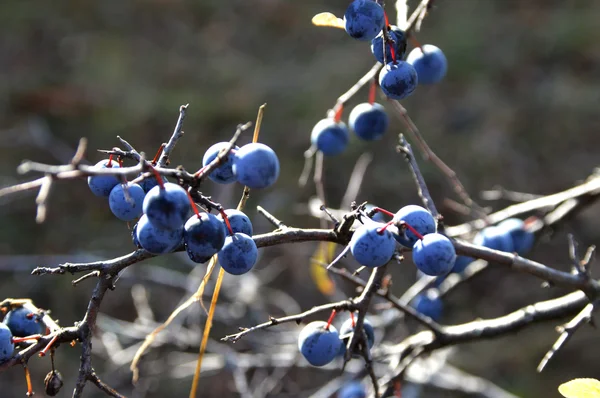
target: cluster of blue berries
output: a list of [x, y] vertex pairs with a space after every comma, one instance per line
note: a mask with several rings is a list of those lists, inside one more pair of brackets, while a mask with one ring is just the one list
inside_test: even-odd
[[[339, 332], [330, 322], [320, 321], [315, 321], [308, 324], [301, 331], [298, 338], [298, 347], [300, 352], [309, 363], [314, 366], [324, 366], [333, 361], [337, 358], [345, 355], [348, 342], [355, 330], [355, 324], [353, 316], [344, 321]], [[365, 318], [362, 329], [365, 333], [369, 350], [373, 347], [375, 340], [375, 333], [372, 324]], [[353, 356], [357, 357], [360, 353], [362, 349], [359, 342], [355, 348]]]
[[[476, 234], [473, 240], [474, 244], [496, 250], [511, 253], [515, 252], [521, 256], [526, 254], [532, 249], [535, 239], [534, 235], [523, 220], [516, 218], [510, 218], [501, 222], [495, 226], [489, 226], [484, 228]], [[473, 258], [464, 256], [458, 256], [456, 262], [453, 272], [460, 273], [473, 261]]]
[[436, 232], [436, 223], [431, 213], [421, 206], [409, 205], [402, 208], [393, 215], [393, 220], [386, 224], [367, 219], [354, 233], [350, 242], [350, 248], [351, 252], [359, 264], [372, 268], [381, 266], [390, 261], [396, 251], [396, 242], [413, 251], [413, 261], [419, 270], [428, 275], [445, 275], [452, 270], [456, 258], [456, 254], [452, 242], [445, 236]]
[[[405, 61], [400, 60], [405, 56], [407, 44], [405, 32], [396, 26], [386, 26], [385, 14], [381, 5], [372, 0], [355, 0], [348, 7], [344, 16], [345, 31], [353, 38], [363, 41], [371, 41], [371, 52], [377, 61], [384, 64], [378, 79], [381, 89], [388, 98], [399, 100], [408, 97], [416, 88], [418, 83], [431, 84], [441, 81], [447, 70], [447, 61], [442, 51], [437, 47], [429, 44], [417, 47], [411, 51]], [[375, 103], [373, 92], [369, 101], [358, 105], [351, 111], [348, 125], [362, 141], [372, 141], [380, 139], [388, 128], [389, 120], [384, 108], [381, 104]], [[311, 144], [326, 156], [333, 156], [342, 153], [348, 145], [350, 137], [348, 126], [340, 120], [340, 114], [321, 120], [314, 127], [311, 133]]]
[[[231, 151], [225, 162], [209, 174], [209, 178], [216, 183], [225, 184], [232, 183], [236, 181], [253, 189], [259, 189], [266, 188], [274, 184], [279, 175], [280, 167], [278, 158], [274, 151], [267, 145], [260, 143], [251, 143], [245, 145], [240, 148], [236, 146]], [[213, 161], [229, 144], [228, 142], [220, 142], [211, 146], [206, 152], [203, 157], [203, 166], [205, 167]]]
[[[111, 210], [120, 220], [131, 221], [139, 218], [132, 231], [132, 239], [136, 246], [156, 255], [165, 254], [184, 246], [191, 260], [202, 264], [218, 253], [221, 266], [229, 273], [239, 275], [249, 271], [256, 262], [258, 255], [257, 247], [252, 238], [252, 224], [245, 214], [236, 210], [225, 210], [218, 216], [204, 212], [197, 212], [186, 190], [178, 184], [169, 182], [158, 174], [154, 177], [144, 179], [140, 184], [131, 183], [121, 184], [118, 178], [112, 175], [97, 175], [88, 178], [88, 185], [93, 193], [98, 196], [108, 196]], [[229, 154], [222, 155], [223, 162], [208, 175], [211, 180], [221, 184], [227, 184], [237, 181], [244, 185], [254, 189], [270, 187], [279, 177], [279, 159], [271, 148], [261, 143], [251, 143], [240, 147], [234, 147]], [[211, 146], [203, 156], [203, 168], [208, 167], [230, 144], [226, 142], [221, 142]], [[99, 162], [96, 166], [104, 168], [117, 168], [121, 166], [110, 158]], [[190, 217], [192, 208], [196, 213]]]
[[399, 100], [408, 97], [416, 88], [417, 84], [431, 84], [439, 82], [445, 76], [447, 69], [447, 60], [443, 53], [438, 47], [431, 45], [420, 46], [411, 51], [406, 60], [402, 62], [406, 49], [406, 36], [404, 31], [395, 26], [386, 26], [386, 19], [384, 10], [378, 3], [372, 0], [355, 0], [348, 7], [345, 13], [344, 18], [346, 32], [353, 38], [363, 41], [371, 41], [371, 50], [377, 61], [385, 65], [379, 76], [379, 83], [383, 92], [390, 98]]
[[12, 357], [15, 349], [15, 345], [22, 341], [28, 340], [30, 336], [32, 338], [45, 334], [47, 328], [42, 319], [44, 314], [33, 313], [31, 310], [21, 306], [10, 310], [6, 315], [2, 323], [0, 323], [0, 362], [6, 361]]

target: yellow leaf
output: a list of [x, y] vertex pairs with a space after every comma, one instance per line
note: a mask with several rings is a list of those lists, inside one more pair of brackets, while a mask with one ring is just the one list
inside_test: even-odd
[[328, 271], [321, 265], [328, 264], [333, 260], [335, 252], [336, 243], [328, 242], [320, 242], [311, 260], [310, 267], [310, 273], [312, 278], [320, 292], [326, 295], [332, 295], [335, 290], [335, 285], [329, 276]]
[[312, 18], [312, 22], [314, 26], [332, 27], [334, 28], [345, 29], [345, 24], [343, 20], [337, 17], [333, 14], [328, 12], [324, 12], [316, 15]]
[[579, 379], [575, 379], [565, 383], [561, 384], [558, 389], [563, 396], [567, 398], [600, 398], [600, 381], [595, 379], [587, 378], [581, 378]]

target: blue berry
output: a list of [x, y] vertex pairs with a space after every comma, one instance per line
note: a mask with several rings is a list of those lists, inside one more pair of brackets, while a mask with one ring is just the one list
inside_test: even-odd
[[187, 253], [191, 260], [195, 262], [201, 263], [205, 262], [218, 252], [223, 247], [225, 240], [226, 232], [222, 222], [214, 215], [207, 213], [200, 213], [200, 217], [194, 215], [188, 219], [184, 227], [184, 240]]
[[127, 200], [123, 184], [117, 184], [111, 191], [109, 198], [109, 206], [113, 214], [122, 221], [131, 221], [141, 216], [143, 203], [145, 195], [144, 191], [140, 185], [136, 184], [128, 183], [127, 188], [129, 196], [129, 200]]
[[338, 393], [337, 398], [367, 398], [367, 392], [365, 387], [362, 383], [358, 382], [351, 382], [346, 384], [340, 389]]
[[159, 229], [150, 222], [146, 214], [144, 214], [139, 220], [135, 229], [137, 241], [142, 248], [151, 253], [156, 255], [168, 253], [173, 251], [181, 245], [183, 236], [183, 228], [172, 230]]
[[[375, 337], [374, 328], [369, 320], [365, 319], [363, 323], [363, 329], [367, 337], [368, 348], [370, 348], [374, 345]], [[354, 328], [352, 324], [352, 318], [349, 318], [341, 325], [339, 333], [342, 338], [346, 335], [354, 332]]]
[[323, 366], [333, 361], [339, 352], [341, 341], [340, 343], [339, 335], [335, 327], [331, 325], [326, 330], [327, 323], [323, 321], [316, 321], [308, 324], [303, 328], [299, 335], [298, 342], [298, 346], [299, 350], [309, 363], [314, 366]]
[[453, 267], [451, 272], [456, 273], [462, 273], [474, 260], [473, 258], [465, 256], [460, 255], [456, 257], [456, 258], [454, 267]]
[[416, 311], [428, 317], [437, 322], [441, 318], [443, 311], [443, 303], [439, 296], [439, 291], [436, 289], [429, 289], [424, 292], [420, 294], [415, 297], [412, 304]]
[[527, 229], [523, 220], [516, 218], [510, 218], [498, 224], [498, 228], [502, 229], [508, 233], [512, 239], [514, 250], [520, 255], [524, 255], [532, 249], [535, 237], [533, 233]]
[[[349, 318], [341, 325], [339, 333], [341, 341], [340, 351], [338, 355], [344, 355], [346, 351], [346, 346], [349, 340], [351, 332], [352, 334], [355, 328], [352, 325], [352, 318]], [[363, 323], [363, 329], [366, 335], [368, 348], [370, 349], [374, 346], [375, 336], [374, 329], [371, 323], [366, 318]], [[355, 355], [359, 355], [361, 351], [356, 345], [355, 348]]]
[[[379, 212], [377, 212], [370, 218], [374, 221], [379, 222], [385, 222], [385, 217], [383, 213]], [[368, 214], [373, 208], [378, 207], [371, 204], [367, 204], [365, 208], [365, 210]]]
[[45, 334], [46, 326], [43, 322], [39, 314], [34, 314], [31, 310], [24, 307], [20, 307], [9, 311], [3, 321], [10, 330], [13, 336], [20, 337], [24, 337], [39, 334]]
[[379, 4], [371, 0], [354, 0], [348, 7], [344, 15], [345, 29], [350, 36], [358, 40], [365, 41], [370, 41], [376, 37], [379, 32], [383, 29], [385, 22], [384, 10]]
[[236, 152], [234, 156], [232, 169], [238, 182], [253, 189], [259, 189], [268, 187], [275, 183], [279, 175], [280, 166], [278, 158], [274, 151], [269, 147], [261, 143], [252, 143], [243, 146]]
[[438, 276], [448, 274], [452, 269], [455, 263], [456, 255], [454, 247], [451, 241], [444, 235], [437, 233], [431, 233], [424, 236], [423, 239], [416, 242], [413, 248], [413, 260], [418, 269], [424, 273], [431, 276]]
[[375, 103], [362, 103], [354, 107], [349, 116], [349, 125], [359, 138], [368, 141], [379, 140], [387, 130], [389, 122], [385, 109], [381, 104]]
[[218, 255], [219, 262], [223, 269], [230, 274], [239, 275], [246, 273], [251, 270], [257, 261], [258, 253], [257, 247], [253, 239], [244, 233], [236, 232], [234, 235], [226, 237], [223, 247]]
[[510, 253], [514, 251], [513, 239], [507, 230], [495, 226], [491, 226], [485, 228], [478, 232], [473, 241], [474, 244], [486, 247], [491, 249]]
[[11, 358], [14, 352], [13, 336], [9, 328], [4, 323], [0, 323], [0, 362], [3, 362]]
[[[232, 168], [233, 164], [233, 155], [231, 151], [226, 160], [216, 169], [209, 174], [208, 178], [217, 183], [224, 184], [232, 183], [236, 181], [236, 177], [233, 172]], [[217, 157], [220, 151], [230, 145], [228, 142], [220, 142], [211, 146], [205, 153], [202, 161], [203, 167], [207, 166], [210, 163]], [[234, 146], [234, 151], [240, 150], [238, 146]]]
[[[154, 177], [148, 177], [138, 183], [147, 194], [154, 187], [159, 185], [157, 179]], [[163, 176], [162, 175], [162, 179], [164, 183], [168, 182], [167, 178]]]
[[143, 212], [147, 216], [149, 221], [157, 228], [167, 230], [180, 230], [187, 217], [190, 210], [190, 203], [186, 191], [179, 185], [172, 183], [165, 183], [163, 188], [157, 186], [151, 189], [146, 195], [143, 202]]
[[342, 122], [337, 122], [332, 118], [327, 118], [319, 121], [313, 128], [311, 134], [311, 144], [314, 146], [326, 156], [332, 156], [337, 155], [343, 152], [349, 143], [349, 133], [346, 125]]
[[[393, 218], [395, 222], [403, 221], [413, 227], [419, 234], [424, 235], [432, 233], [436, 231], [436, 224], [435, 220], [429, 211], [422, 207], [417, 205], [408, 205], [403, 207], [397, 212]], [[404, 246], [411, 249], [419, 239], [411, 230], [406, 227], [404, 233], [395, 236], [397, 241]]]
[[418, 76], [418, 82], [421, 84], [433, 84], [441, 81], [446, 74], [447, 70], [447, 60], [441, 49], [433, 45], [425, 44], [427, 45], [423, 45], [423, 50], [419, 47], [413, 49], [408, 55], [406, 61], [414, 67]]
[[378, 233], [379, 228], [383, 228], [385, 224], [369, 221], [355, 230], [350, 242], [350, 250], [357, 261], [362, 265], [372, 268], [384, 265], [390, 261], [394, 253], [396, 244], [392, 233], [387, 229]]
[[133, 227], [131, 232], [132, 242], [137, 248], [142, 249], [142, 247], [137, 237], [137, 229], [138, 223], [136, 223]]
[[[119, 184], [119, 180], [116, 176], [106, 175], [97, 175], [95, 176], [89, 176], [87, 181], [90, 189], [94, 195], [102, 197], [108, 197], [111, 191], [115, 185]], [[95, 166], [105, 168], [120, 168], [119, 164], [115, 160], [110, 161], [110, 167], [108, 166], [109, 160], [108, 158], [97, 163]]]
[[[245, 213], [235, 209], [228, 209], [224, 211], [226, 214], [233, 232], [235, 233], [238, 232], [243, 233], [249, 236], [253, 236], [253, 229], [252, 224], [250, 220]], [[217, 217], [223, 224], [227, 231], [227, 228], [224, 220], [220, 213]]]
[[379, 75], [379, 84], [384, 94], [389, 98], [399, 100], [407, 97], [414, 92], [418, 83], [417, 73], [413, 66], [406, 62], [402, 61], [396, 61], [385, 65], [382, 69]]
[[405, 55], [407, 43], [404, 31], [396, 26], [392, 26], [389, 32], [390, 37], [394, 40], [394, 43], [386, 43], [385, 46], [386, 55], [385, 60], [383, 54], [383, 32], [373, 39], [371, 45], [371, 51], [378, 62], [385, 64], [393, 61], [392, 55], [390, 49], [390, 44], [392, 45], [395, 53], [395, 60], [401, 60]]

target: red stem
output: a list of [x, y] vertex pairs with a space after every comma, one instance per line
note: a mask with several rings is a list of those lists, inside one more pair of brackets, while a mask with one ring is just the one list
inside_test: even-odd
[[376, 97], [376, 91], [377, 85], [375, 76], [372, 80], [369, 91], [369, 104], [373, 105], [375, 101]]
[[401, 382], [397, 380], [397, 381], [394, 382], [394, 387], [395, 397], [397, 398], [401, 398]]
[[26, 396], [33, 396], [34, 394], [32, 387], [32, 385], [30, 373], [27, 365], [25, 364], [24, 363], [25, 379], [26, 377], [27, 391]]
[[229, 233], [232, 237], [234, 235], [234, 231], [233, 231], [229, 221], [228, 217], [223, 209], [220, 209], [219, 211], [224, 220], [225, 223]]
[[153, 164], [151, 165], [156, 165], [158, 161], [158, 160], [162, 154], [162, 153], [164, 149], [165, 145], [163, 142], [159, 148], [156, 153], [151, 163]]
[[113, 155], [111, 154], [110, 153], [108, 161], [106, 165], [107, 167], [112, 168]]
[[416, 47], [420, 48], [422, 53], [425, 54], [425, 52], [422, 45], [416, 38], [412, 32], [408, 37], [409, 39], [413, 44]]
[[45, 356], [47, 352], [54, 344], [58, 338], [60, 336], [56, 335], [55, 335], [43, 350], [39, 352], [39, 356], [41, 357]]
[[204, 171], [208, 168], [209, 164], [207, 164], [207, 165], [198, 170], [194, 175], [194, 178], [197, 178], [204, 173]]
[[189, 192], [187, 192], [188, 199], [190, 203], [191, 207], [193, 211], [199, 220], [201, 217], [200, 213], [199, 211]]
[[377, 211], [375, 212], [380, 212], [387, 215], [394, 218], [395, 214], [385, 209], [379, 207], [375, 207], [371, 210]]
[[160, 187], [160, 189], [164, 190], [164, 181], [162, 178], [162, 177], [155, 168], [151, 166], [150, 169], [153, 173]]
[[378, 229], [377, 228], [377, 233], [381, 235], [389, 226], [394, 224], [395, 222], [396, 221], [392, 220], [388, 222], [384, 225], [384, 226]]
[[337, 104], [334, 109], [335, 111], [334, 120], [336, 123], [340, 122], [341, 119], [343, 115], [344, 105], [342, 104]]
[[350, 312], [351, 324], [352, 328], [354, 329], [356, 325], [355, 323], [355, 319], [354, 314], [353, 312]]
[[404, 221], [401, 221], [401, 225], [403, 225], [407, 227], [411, 232], [417, 236], [417, 238], [422, 240], [423, 239], [423, 235], [422, 235], [415, 229], [409, 224]]
[[337, 313], [335, 309], [333, 310], [332, 310], [331, 314], [327, 322], [327, 324], [325, 329], [328, 331]]
[[42, 337], [44, 337], [40, 334], [35, 334], [37, 335], [33, 335], [24, 337], [13, 337], [12, 342], [15, 343], [19, 343], [30, 340], [38, 340]]

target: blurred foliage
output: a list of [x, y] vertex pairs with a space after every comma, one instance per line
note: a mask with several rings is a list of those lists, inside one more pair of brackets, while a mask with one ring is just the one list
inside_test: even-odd
[[[0, 1], [0, 186], [27, 179], [14, 171], [23, 158], [56, 163], [67, 161], [81, 136], [89, 137], [88, 159], [94, 163], [102, 157], [93, 150], [118, 145], [116, 134], [125, 138], [140, 150], [150, 154], [171, 134], [180, 104], [190, 103], [184, 138], [175, 150], [173, 162], [192, 170], [199, 167], [206, 147], [231, 135], [238, 123], [254, 119], [258, 105], [268, 102], [261, 140], [274, 148], [282, 161], [281, 178], [273, 189], [253, 193], [248, 209], [259, 203], [292, 226], [318, 226], [318, 220], [308, 220], [302, 206], [315, 190], [296, 186], [311, 128], [346, 90], [374, 64], [367, 44], [350, 40], [343, 31], [311, 27], [311, 16], [325, 10], [341, 16], [348, 1], [287, 0], [219, 1], [154, 0], [81, 2], [70, 0], [43, 1]], [[439, 85], [419, 88], [404, 104], [434, 150], [454, 168], [471, 194], [498, 184], [511, 190], [545, 194], [564, 189], [591, 173], [600, 158], [600, 45], [597, 39], [600, 2], [544, 0], [457, 0], [440, 2], [426, 20], [418, 41], [442, 47], [450, 63], [448, 77]], [[1, 199], [0, 259], [2, 295], [8, 297], [30, 297], [52, 310], [65, 326], [82, 318], [93, 282], [71, 289], [69, 277], [28, 277], [32, 267], [79, 257], [121, 255], [132, 249], [128, 228], [112, 216], [104, 199], [91, 196], [84, 181], [56, 184], [51, 195], [49, 217], [44, 225], [34, 224], [34, 193]], [[452, 362], [523, 397], [553, 396], [559, 383], [597, 368], [596, 334], [584, 328], [541, 376], [535, 372], [536, 364], [556, 336], [552, 324], [538, 325], [511, 337], [463, 346]], [[405, 162], [393, 150], [403, 125], [396, 122], [382, 142], [367, 144], [354, 139], [347, 153], [325, 162], [325, 185], [329, 204], [335, 207], [342, 197], [353, 165], [362, 151], [376, 154], [358, 198], [393, 210], [418, 198]], [[494, 268], [448, 297], [447, 323], [500, 315], [558, 292], [539, 289], [539, 281]], [[262, 264], [274, 263], [285, 270], [273, 283], [307, 307], [325, 300], [311, 281], [307, 265], [317, 245], [305, 244], [264, 250]], [[566, 270], [568, 259], [564, 231], [574, 232], [583, 245], [600, 241], [600, 206], [593, 206], [572, 221], [550, 241], [540, 242], [532, 258]], [[456, 199], [447, 181], [433, 165], [419, 159], [435, 200], [449, 224], [468, 219], [445, 205], [444, 198]], [[122, 320], [136, 317], [128, 289], [132, 281], [123, 280], [117, 290], [108, 294], [101, 310]], [[151, 286], [151, 303], [157, 319], [164, 319], [184, 293], [164, 286]], [[180, 382], [165, 375], [151, 382], [156, 391], [146, 396], [187, 396], [189, 377]], [[61, 347], [57, 360], [68, 390], [78, 367], [79, 350]], [[94, 365], [107, 381], [127, 394], [130, 389], [127, 367], [105, 368], [97, 357]], [[25, 392], [18, 368], [0, 375], [4, 396], [17, 396]], [[229, 207], [236, 203], [242, 188], [207, 185], [206, 191]], [[172, 255], [148, 263], [187, 273], [191, 266], [182, 256]], [[220, 374], [204, 396], [229, 396], [229, 374]], [[414, 280], [409, 266], [394, 271], [394, 289], [399, 293]], [[31, 360], [36, 391], [42, 391], [42, 380], [49, 368], [48, 360]], [[295, 374], [298, 385], [328, 378], [316, 371]], [[253, 212], [249, 212], [259, 234], [272, 228]], [[147, 264], [138, 264], [130, 271], [140, 278]], [[351, 105], [367, 100], [366, 90]], [[86, 396], [102, 396], [90, 386]], [[228, 331], [217, 325], [215, 335]], [[490, 203], [495, 209], [508, 203]]]

